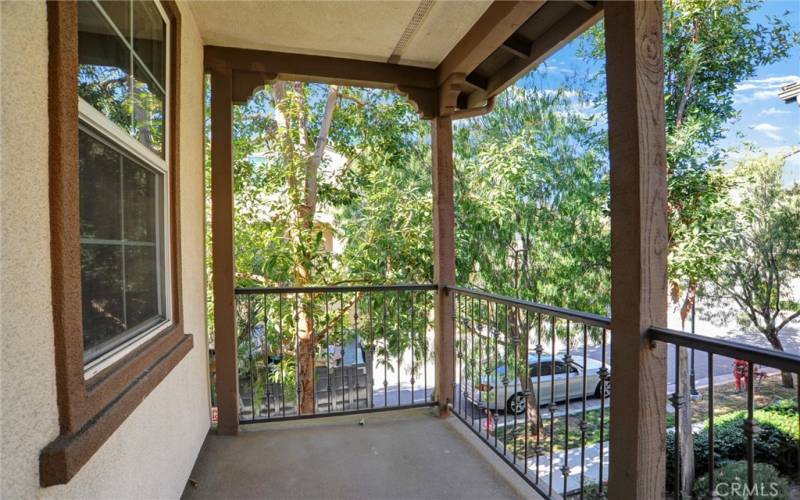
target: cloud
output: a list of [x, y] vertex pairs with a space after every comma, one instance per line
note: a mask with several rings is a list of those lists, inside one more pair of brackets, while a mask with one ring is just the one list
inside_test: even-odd
[[783, 140], [783, 137], [779, 133], [781, 130], [781, 128], [776, 126], [769, 123], [760, 123], [752, 127], [752, 129], [761, 133], [774, 140], [779, 141]]
[[785, 109], [780, 109], [775, 107], [771, 107], [762, 111], [758, 114], [767, 116], [780, 115], [788, 114], [792, 113], [789, 110]]
[[783, 76], [774, 76], [762, 78], [754, 78], [746, 80], [737, 84], [734, 97], [737, 104], [742, 104], [773, 99], [778, 100], [777, 95], [781, 87], [800, 80], [800, 76], [796, 75], [787, 75]]

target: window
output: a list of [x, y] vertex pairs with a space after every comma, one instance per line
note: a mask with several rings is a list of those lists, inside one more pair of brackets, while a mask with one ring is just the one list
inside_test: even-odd
[[166, 15], [154, 1], [92, 1], [78, 2], [78, 87], [80, 122], [78, 151], [79, 161], [81, 293], [84, 357], [87, 370], [103, 366], [169, 323], [168, 206], [169, 168], [166, 161], [167, 29]]

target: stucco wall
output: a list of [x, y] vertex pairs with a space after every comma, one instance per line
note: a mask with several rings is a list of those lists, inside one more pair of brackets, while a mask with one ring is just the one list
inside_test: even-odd
[[204, 305], [202, 146], [202, 43], [188, 7], [180, 5], [183, 18], [180, 133], [181, 173], [180, 211], [185, 332], [194, 334], [194, 348], [129, 417], [74, 478], [68, 484], [45, 489], [38, 488], [38, 455], [42, 448], [58, 435], [52, 319], [50, 300], [47, 135], [47, 39], [45, 2], [0, 2], [0, 253], [0, 481], [0, 495], [4, 498], [172, 498], [179, 497], [209, 426], [209, 406]]

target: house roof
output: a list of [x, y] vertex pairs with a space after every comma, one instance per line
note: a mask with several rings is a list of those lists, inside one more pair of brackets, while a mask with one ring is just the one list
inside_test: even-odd
[[779, 93], [779, 98], [783, 100], [787, 103], [798, 102], [798, 97], [800, 97], [800, 81], [797, 81], [782, 87]]
[[[602, 15], [602, 3], [595, 1], [485, 1], [447, 1], [443, 0], [328, 2], [293, 1], [289, 2], [225, 2], [198, 0], [189, 4], [206, 44], [206, 68], [224, 66], [236, 72], [268, 74], [276, 78], [394, 88], [407, 95], [418, 107], [423, 116], [443, 115], [480, 108], [489, 104], [494, 97], [569, 41], [599, 20]], [[247, 89], [258, 82], [242, 75], [242, 95], [246, 99]], [[235, 80], [234, 85], [237, 99], [240, 86]]]

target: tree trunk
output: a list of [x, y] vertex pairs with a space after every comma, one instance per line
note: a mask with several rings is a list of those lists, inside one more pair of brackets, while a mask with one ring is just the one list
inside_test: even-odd
[[313, 303], [313, 296], [304, 296], [300, 305], [299, 318], [297, 365], [297, 379], [299, 398], [299, 414], [313, 414], [315, 410], [315, 394], [314, 379], [316, 342], [314, 330]]
[[[783, 352], [784, 350], [781, 342], [777, 332], [773, 330], [768, 330], [763, 332], [766, 337], [770, 343], [773, 349], [779, 351]], [[781, 374], [782, 383], [783, 387], [788, 388], [794, 388], [793, 374], [790, 372], [782, 371]]]
[[692, 429], [692, 419], [689, 370], [689, 357], [687, 348], [681, 347], [678, 354], [680, 358], [680, 386], [675, 389], [683, 396], [684, 402], [678, 411], [679, 415], [679, 425], [677, 429], [680, 446], [681, 474], [681, 480], [680, 485], [683, 498], [690, 499], [695, 478], [694, 447]]
[[530, 380], [531, 375], [528, 371], [528, 354], [530, 325], [525, 322], [525, 328], [520, 328], [520, 311], [515, 309], [511, 324], [513, 336], [518, 337], [516, 357], [522, 362], [524, 367], [524, 372], [521, 377], [517, 377], [520, 382], [520, 390], [527, 394], [526, 399], [526, 411], [529, 428], [532, 434], [538, 435], [541, 430], [541, 424], [539, 412], [539, 406]]

